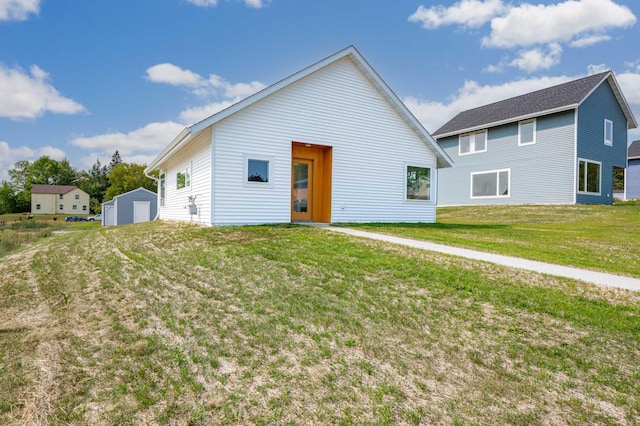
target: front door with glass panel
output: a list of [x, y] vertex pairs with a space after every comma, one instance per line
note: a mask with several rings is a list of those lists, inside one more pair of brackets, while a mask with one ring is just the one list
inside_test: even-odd
[[299, 159], [293, 158], [292, 185], [292, 220], [297, 221], [312, 221], [312, 192], [313, 164], [313, 160], [303, 159]]

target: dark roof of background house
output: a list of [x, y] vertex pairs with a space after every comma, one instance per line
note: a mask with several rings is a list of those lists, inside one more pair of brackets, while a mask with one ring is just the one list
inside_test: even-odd
[[628, 158], [640, 158], [640, 140], [635, 140], [637, 141], [632, 142], [628, 149]]
[[501, 122], [542, 112], [578, 104], [609, 75], [610, 71], [606, 71], [551, 87], [461, 112], [435, 132], [433, 136], [443, 135], [458, 132], [493, 123]]
[[37, 194], [65, 194], [77, 188], [77, 186], [61, 185], [52, 185], [40, 184], [36, 184], [32, 186], [31, 191], [32, 194], [36, 193]]

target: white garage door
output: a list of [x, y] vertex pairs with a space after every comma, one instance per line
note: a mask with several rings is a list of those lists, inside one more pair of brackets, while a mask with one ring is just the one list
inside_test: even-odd
[[134, 201], [134, 223], [145, 222], [150, 220], [150, 201]]
[[114, 212], [115, 214], [114, 206], [105, 206], [105, 209], [103, 213], [104, 217], [104, 225], [107, 226], [111, 226], [115, 225], [115, 221]]

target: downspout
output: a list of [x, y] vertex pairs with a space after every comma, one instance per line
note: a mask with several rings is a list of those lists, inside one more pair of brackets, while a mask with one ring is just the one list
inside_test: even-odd
[[[159, 179], [152, 176], [145, 172], [144, 171], [144, 175], [149, 178], [155, 181], [156, 183], [156, 187], [158, 186], [159, 180]], [[159, 215], [160, 211], [159, 206], [157, 206], [156, 211], [156, 215], [153, 220], [155, 220], [154, 221], [159, 219]], [[158, 195], [158, 188], [156, 188], [156, 195]], [[158, 200], [157, 203], [158, 205]]]

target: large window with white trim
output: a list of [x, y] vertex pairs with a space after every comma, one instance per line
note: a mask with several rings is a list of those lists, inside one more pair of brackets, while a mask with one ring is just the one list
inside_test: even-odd
[[487, 133], [486, 129], [481, 131], [460, 135], [459, 140], [459, 155], [464, 155], [482, 152], [487, 152]]
[[536, 144], [536, 119], [531, 120], [521, 121], [518, 126], [518, 146]]
[[406, 200], [430, 200], [431, 184], [430, 168], [413, 166], [407, 165], [406, 172]]
[[510, 197], [510, 169], [501, 169], [503, 170], [498, 170], [478, 172], [471, 174], [471, 198], [485, 198], [506, 197]]
[[604, 144], [610, 146], [614, 145], [613, 144], [613, 123], [611, 120], [605, 119], [604, 122]]
[[601, 163], [594, 161], [582, 159], [579, 159], [578, 176], [578, 193], [581, 193], [593, 195], [600, 195], [601, 179]]

